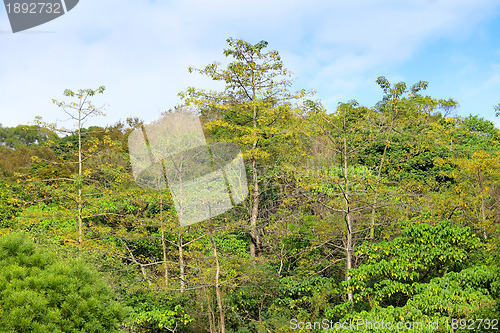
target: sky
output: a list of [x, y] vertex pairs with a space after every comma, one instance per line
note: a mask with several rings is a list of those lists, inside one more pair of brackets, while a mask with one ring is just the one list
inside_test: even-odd
[[496, 118], [493, 106], [500, 103], [500, 0], [360, 0], [354, 1], [322, 0], [209, 0], [82, 0], [73, 10], [55, 20], [22, 32], [12, 33], [5, 7], [0, 7], [0, 124], [7, 127], [32, 123], [37, 115], [50, 123], [58, 121], [63, 127], [71, 127], [72, 122], [51, 100], [68, 100], [62, 95], [65, 89], [77, 90], [105, 86], [107, 91], [92, 100], [98, 106], [105, 105], [106, 117], [93, 118], [85, 125], [110, 125], [134, 116], [149, 121], [182, 102], [176, 94], [190, 87], [219, 90], [224, 86], [198, 74], [188, 72], [188, 67], [202, 68], [213, 61], [228, 63], [222, 52], [228, 47], [226, 39], [232, 37], [254, 43], [264, 40], [268, 42], [268, 50], [278, 50], [286, 68], [293, 72], [294, 88], [316, 91], [313, 99], [320, 100], [328, 110], [334, 111], [338, 103], [354, 99], [366, 107], [374, 106], [384, 95], [376, 83], [377, 76], [385, 76], [392, 84], [402, 81], [410, 85], [422, 80], [430, 83], [424, 94], [437, 98], [454, 98], [461, 106], [455, 111], [459, 116], [478, 115], [493, 122], [500, 128], [500, 118]]

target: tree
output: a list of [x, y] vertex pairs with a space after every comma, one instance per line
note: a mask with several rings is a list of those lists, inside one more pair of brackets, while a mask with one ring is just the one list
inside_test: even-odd
[[231, 48], [224, 50], [224, 55], [236, 59], [228, 65], [226, 69], [221, 69], [219, 63], [215, 62], [202, 69], [189, 68], [190, 73], [195, 71], [214, 80], [224, 82], [226, 86], [223, 92], [206, 91], [190, 88], [185, 92], [180, 94], [187, 104], [194, 104], [199, 110], [207, 128], [220, 141], [224, 140], [238, 144], [244, 149], [244, 157], [249, 160], [252, 175], [251, 186], [250, 233], [251, 240], [250, 247], [250, 253], [252, 257], [256, 256], [260, 250], [261, 245], [257, 222], [259, 215], [259, 203], [261, 192], [259, 188], [259, 169], [262, 162], [269, 158], [269, 154], [265, 150], [264, 138], [277, 134], [277, 125], [290, 111], [290, 102], [305, 96], [305, 91], [291, 93], [288, 89], [293, 82], [289, 80], [290, 74], [284, 67], [277, 51], [263, 52], [269, 43], [262, 41], [254, 45], [242, 40], [230, 38], [226, 40]]
[[[297, 172], [295, 186], [309, 199], [315, 215], [319, 213], [320, 218], [330, 218], [334, 229], [341, 230], [342, 242], [339, 246], [334, 238], [320, 237], [325, 245], [330, 243], [331, 248], [343, 249], [345, 264], [345, 280], [350, 281], [350, 270], [354, 268], [355, 257], [353, 248], [366, 238], [375, 239], [375, 226], [383, 224], [376, 219], [378, 214], [389, 223], [395, 222], [403, 204], [404, 190], [388, 179], [392, 175], [386, 171], [406, 161], [400, 153], [406, 143], [416, 144], [414, 137], [419, 136], [407, 129], [421, 124], [423, 128], [429, 127], [428, 120], [434, 116], [433, 111], [437, 108], [450, 108], [455, 105], [453, 101], [437, 100], [419, 95], [419, 91], [426, 88], [427, 83], [421, 81], [408, 88], [403, 81], [392, 86], [384, 77], [378, 77], [377, 82], [384, 92], [384, 99], [374, 108], [368, 108], [358, 105], [356, 101], [340, 103], [334, 114], [328, 114], [321, 104], [310, 101], [306, 104], [307, 111], [300, 129], [304, 134], [305, 158], [300, 158], [290, 167]], [[352, 289], [347, 288], [347, 298], [352, 304], [354, 301]], [[335, 236], [340, 236], [338, 230]]]
[[[357, 169], [355, 165], [356, 157], [366, 144], [364, 134], [366, 130], [364, 125], [369, 109], [359, 106], [356, 101], [348, 103], [340, 103], [335, 113], [331, 115], [326, 114], [326, 110], [319, 108], [313, 108], [305, 125], [304, 132], [314, 143], [319, 151], [318, 156], [312, 156], [308, 165], [303, 165], [297, 168], [297, 188], [314, 202], [318, 202], [332, 217], [334, 226], [342, 231], [342, 246], [345, 256], [345, 281], [351, 280], [350, 271], [354, 266], [354, 255], [355, 237], [361, 230], [360, 223], [354, 223], [359, 215], [369, 207], [364, 201], [362, 197], [366, 191], [371, 175], [367, 170]], [[348, 301], [352, 303], [354, 299], [352, 290], [348, 289], [347, 294]], [[343, 227], [337, 223], [336, 214], [341, 214]]]
[[[441, 116], [438, 110], [444, 110], [445, 115], [458, 105], [453, 99], [435, 99], [421, 94], [428, 86], [428, 82], [420, 81], [409, 87], [403, 81], [392, 85], [385, 77], [381, 76], [376, 81], [384, 93], [383, 99], [375, 107], [375, 114], [367, 125], [371, 127], [375, 135], [373, 141], [364, 152], [365, 157], [363, 162], [368, 162], [368, 166], [372, 168], [376, 176], [376, 183], [380, 184], [383, 176], [390, 176], [395, 169], [399, 170], [408, 161], [408, 157], [405, 153], [409, 150], [417, 153], [424, 152], [432, 139], [428, 136], [435, 117]], [[374, 240], [376, 221], [376, 205], [381, 191], [374, 187], [370, 220], [370, 239]], [[398, 181], [402, 179], [390, 179]]]
[[[77, 215], [78, 221], [78, 242], [81, 247], [83, 240], [83, 231], [82, 208], [82, 185], [83, 181], [82, 174], [82, 165], [83, 161], [82, 156], [82, 131], [83, 125], [89, 117], [100, 115], [104, 115], [101, 108], [95, 107], [89, 99], [97, 93], [103, 94], [105, 86], [100, 86], [97, 90], [87, 89], [81, 89], [76, 92], [66, 89], [64, 92], [64, 96], [76, 98], [76, 102], [60, 102], [53, 99], [53, 103], [62, 108], [65, 113], [70, 116], [71, 119], [76, 122], [76, 132], [78, 136], [78, 176], [76, 180], [78, 190], [77, 203], [77, 207], [78, 211]], [[70, 131], [63, 129], [58, 130], [67, 133], [74, 133], [74, 131]]]
[[35, 125], [30, 126], [26, 125], [21, 125], [11, 128], [3, 128], [0, 123], [0, 145], [4, 145], [12, 149], [21, 146], [27, 146], [36, 144], [40, 144], [46, 141], [51, 140], [57, 139], [57, 135], [52, 131], [48, 129]]
[[[485, 265], [475, 266], [472, 253], [476, 252], [483, 247], [480, 238], [473, 234], [468, 227], [454, 226], [448, 219], [435, 224], [419, 223], [415, 220], [410, 222], [403, 230], [402, 235], [393, 239], [359, 247], [356, 254], [363, 257], [365, 262], [352, 272], [352, 280], [348, 283], [355, 292], [355, 305], [356, 313], [348, 313], [342, 305], [337, 306], [330, 312], [329, 317], [340, 322], [350, 319], [354, 321], [361, 320], [372, 323], [381, 320], [388, 321], [393, 323], [402, 321], [427, 323], [438, 320], [440, 329], [446, 328], [446, 320], [450, 326], [452, 320], [495, 317], [495, 301], [499, 296], [497, 287], [499, 282], [498, 267]], [[425, 327], [419, 331], [432, 332]]]
[[476, 226], [483, 232], [483, 237], [488, 239], [488, 233], [493, 231], [492, 228], [494, 225], [493, 219], [497, 210], [493, 209], [498, 207], [498, 202], [494, 199], [488, 206], [491, 196], [491, 190], [500, 179], [500, 152], [490, 154], [482, 150], [479, 150], [471, 153], [469, 157], [455, 158], [451, 161], [456, 165], [456, 169], [450, 174], [457, 183], [455, 189], [460, 199], [458, 207], [466, 212], [471, 211], [469, 220], [477, 222]]
[[0, 237], [0, 331], [8, 332], [118, 332], [118, 326], [126, 314], [126, 308], [119, 303], [113, 300], [113, 293], [109, 287], [94, 269], [90, 269], [87, 264], [79, 260], [69, 260], [61, 258], [47, 249], [39, 248], [24, 234], [14, 233]]
[[[380, 127], [376, 129], [381, 137], [378, 141], [381, 141], [383, 147], [379, 162], [375, 169], [377, 184], [381, 181], [382, 174], [388, 163], [388, 150], [390, 146], [394, 144], [394, 133], [400, 129], [401, 125], [407, 118], [407, 113], [409, 113], [412, 105], [403, 95], [417, 96], [419, 91], [427, 88], [427, 82], [421, 81], [413, 85], [409, 90], [404, 82], [400, 82], [392, 86], [386, 78], [382, 76], [376, 79], [376, 83], [383, 89], [384, 94], [383, 99], [377, 106], [380, 116], [378, 120]], [[380, 192], [374, 189], [370, 217], [370, 239], [374, 240], [375, 234], [376, 206]]]

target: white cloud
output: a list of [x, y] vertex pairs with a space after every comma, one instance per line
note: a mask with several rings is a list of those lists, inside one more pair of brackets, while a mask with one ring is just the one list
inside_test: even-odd
[[[30, 121], [39, 114], [51, 122], [61, 113], [51, 102], [51, 98], [60, 98], [64, 89], [94, 88], [102, 84], [108, 86], [102, 101], [108, 102], [107, 118], [99, 124], [111, 123], [130, 116], [138, 116], [148, 120], [178, 103], [177, 93], [191, 86], [210, 88], [215, 84], [199, 75], [187, 73], [187, 66], [201, 67], [215, 60], [223, 60], [222, 49], [226, 48], [225, 39], [231, 36], [254, 42], [264, 39], [270, 42], [269, 48], [280, 50], [285, 64], [299, 79], [297, 88], [315, 89], [327, 105], [359, 96], [361, 90], [371, 93], [375, 92], [374, 81], [380, 71], [405, 62], [428, 40], [440, 38], [462, 38], [480, 21], [492, 13], [496, 2], [487, 0], [383, 1], [332, 2], [321, 0], [313, 0], [307, 3], [298, 0], [282, 1], [257, 0], [251, 1], [218, 0], [208, 1], [196, 0], [144, 2], [125, 0], [85, 0], [66, 15], [26, 33], [0, 34], [0, 123], [10, 126]], [[0, 30], [10, 30], [4, 12], [0, 16]], [[55, 33], [33, 33], [37, 31], [52, 31]]]

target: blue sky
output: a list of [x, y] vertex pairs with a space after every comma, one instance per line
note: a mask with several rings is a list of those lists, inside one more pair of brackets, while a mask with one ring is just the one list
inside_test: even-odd
[[162, 112], [180, 103], [177, 94], [190, 86], [215, 90], [221, 86], [197, 74], [188, 74], [187, 67], [192, 66], [200, 68], [216, 60], [224, 62], [223, 50], [228, 37], [240, 38], [253, 43], [265, 40], [269, 42], [269, 49], [279, 50], [285, 66], [296, 76], [295, 88], [317, 91], [313, 99], [319, 99], [331, 111], [341, 102], [356, 99], [364, 106], [372, 106], [383, 96], [375, 81], [378, 76], [386, 76], [392, 84], [401, 81], [412, 84], [422, 79], [429, 82], [428, 95], [438, 98], [455, 98], [460, 104], [457, 115], [477, 114], [492, 121], [500, 128], [500, 118], [494, 118], [493, 106], [500, 103], [500, 2], [496, 0], [379, 0], [338, 1], [316, 0], [256, 0], [250, 1], [228, 0], [153, 0], [82, 0], [72, 11], [55, 20], [24, 32], [12, 34], [4, 6], [0, 8], [0, 122], [4, 127], [32, 122], [37, 115], [49, 122], [68, 118], [51, 102], [53, 98], [63, 99], [63, 89], [96, 88], [103, 84], [107, 88], [105, 94], [94, 99], [96, 105], [106, 104], [106, 117], [92, 119], [87, 125], [111, 124], [129, 117], [139, 117], [147, 121], [156, 118]]

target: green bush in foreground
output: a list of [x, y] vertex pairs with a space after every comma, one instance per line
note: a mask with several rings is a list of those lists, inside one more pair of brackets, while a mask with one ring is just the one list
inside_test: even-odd
[[112, 292], [108, 285], [100, 278], [98, 272], [89, 268], [82, 260], [61, 260], [56, 254], [45, 249], [39, 248], [24, 234], [16, 233], [0, 237], [0, 332], [66, 332], [116, 332], [118, 325], [125, 316], [125, 308], [117, 302], [112, 300]]

